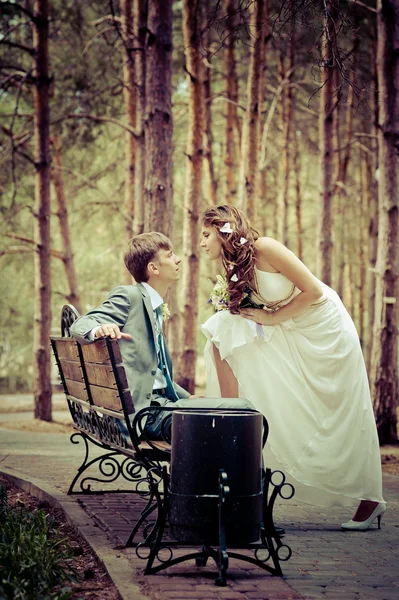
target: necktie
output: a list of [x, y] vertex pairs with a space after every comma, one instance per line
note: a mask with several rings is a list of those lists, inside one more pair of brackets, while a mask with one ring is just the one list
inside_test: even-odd
[[174, 388], [168, 365], [166, 358], [165, 341], [162, 329], [162, 305], [157, 308], [155, 312], [157, 321], [158, 329], [158, 340], [159, 362], [159, 366], [165, 378], [166, 382], [166, 397], [171, 400], [177, 401], [179, 398]]

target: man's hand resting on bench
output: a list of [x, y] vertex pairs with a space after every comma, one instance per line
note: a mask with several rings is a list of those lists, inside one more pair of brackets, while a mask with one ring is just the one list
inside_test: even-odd
[[112, 339], [131, 339], [131, 335], [126, 333], [121, 332], [118, 326], [113, 324], [101, 324], [95, 331], [94, 335], [95, 339], [108, 336]]

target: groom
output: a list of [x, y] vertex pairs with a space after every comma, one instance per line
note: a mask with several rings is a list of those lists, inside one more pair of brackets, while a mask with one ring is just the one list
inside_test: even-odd
[[[169, 286], [180, 278], [180, 258], [175, 254], [170, 240], [161, 233], [151, 232], [134, 236], [129, 242], [125, 254], [125, 265], [137, 283], [133, 285], [118, 286], [113, 289], [106, 300], [98, 307], [75, 321], [71, 328], [71, 335], [81, 343], [86, 344], [105, 336], [118, 340], [136, 412], [151, 405], [178, 408], [226, 408], [249, 409], [253, 408], [250, 402], [244, 399], [213, 398], [215, 399], [195, 398], [173, 381], [172, 362], [162, 331], [163, 311], [163, 299]], [[156, 440], [161, 437], [162, 418], [166, 415], [160, 411], [159, 418], [147, 426], [147, 434]]]

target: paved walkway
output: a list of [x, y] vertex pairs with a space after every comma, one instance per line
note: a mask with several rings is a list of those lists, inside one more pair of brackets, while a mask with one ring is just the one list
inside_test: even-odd
[[384, 475], [384, 491], [389, 507], [383, 518], [381, 532], [375, 527], [367, 532], [342, 533], [338, 525], [350, 516], [342, 509], [327, 510], [289, 501], [276, 506], [276, 521], [286, 529], [286, 540], [293, 550], [292, 558], [283, 565], [284, 578], [274, 577], [254, 566], [234, 560], [230, 561], [227, 587], [219, 588], [214, 585], [216, 571], [213, 563], [204, 568], [195, 567], [193, 562], [183, 563], [159, 574], [145, 577], [143, 573], [144, 562], [137, 557], [134, 549], [125, 549], [123, 545], [142, 506], [137, 497], [125, 493], [91, 496], [65, 496], [69, 484], [83, 455], [83, 447], [70, 443], [68, 434], [37, 433], [10, 430], [1, 427], [3, 417], [0, 413], [0, 471], [4, 473], [32, 493], [44, 495], [61, 504], [70, 520], [86, 538], [106, 567], [125, 600], [179, 600], [183, 599], [214, 600], [243, 600], [256, 599], [271, 600], [308, 598], [313, 599], [352, 600], [399, 600], [399, 477]]

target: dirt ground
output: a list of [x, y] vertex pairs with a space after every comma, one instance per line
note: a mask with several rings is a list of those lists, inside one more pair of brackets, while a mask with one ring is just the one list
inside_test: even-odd
[[41, 508], [55, 519], [55, 525], [59, 530], [61, 537], [66, 537], [73, 549], [72, 567], [77, 574], [77, 582], [65, 582], [61, 585], [72, 588], [72, 600], [119, 600], [120, 596], [101, 563], [97, 559], [86, 542], [76, 535], [74, 531], [66, 521], [61, 510], [52, 508], [45, 502], [40, 501], [10, 484], [10, 483], [0, 477], [0, 482], [8, 489], [8, 503], [11, 508], [23, 507], [30, 511]]
[[388, 473], [392, 475], [399, 476], [399, 444], [394, 446], [384, 446], [380, 448], [382, 461], [382, 468], [383, 472]]

